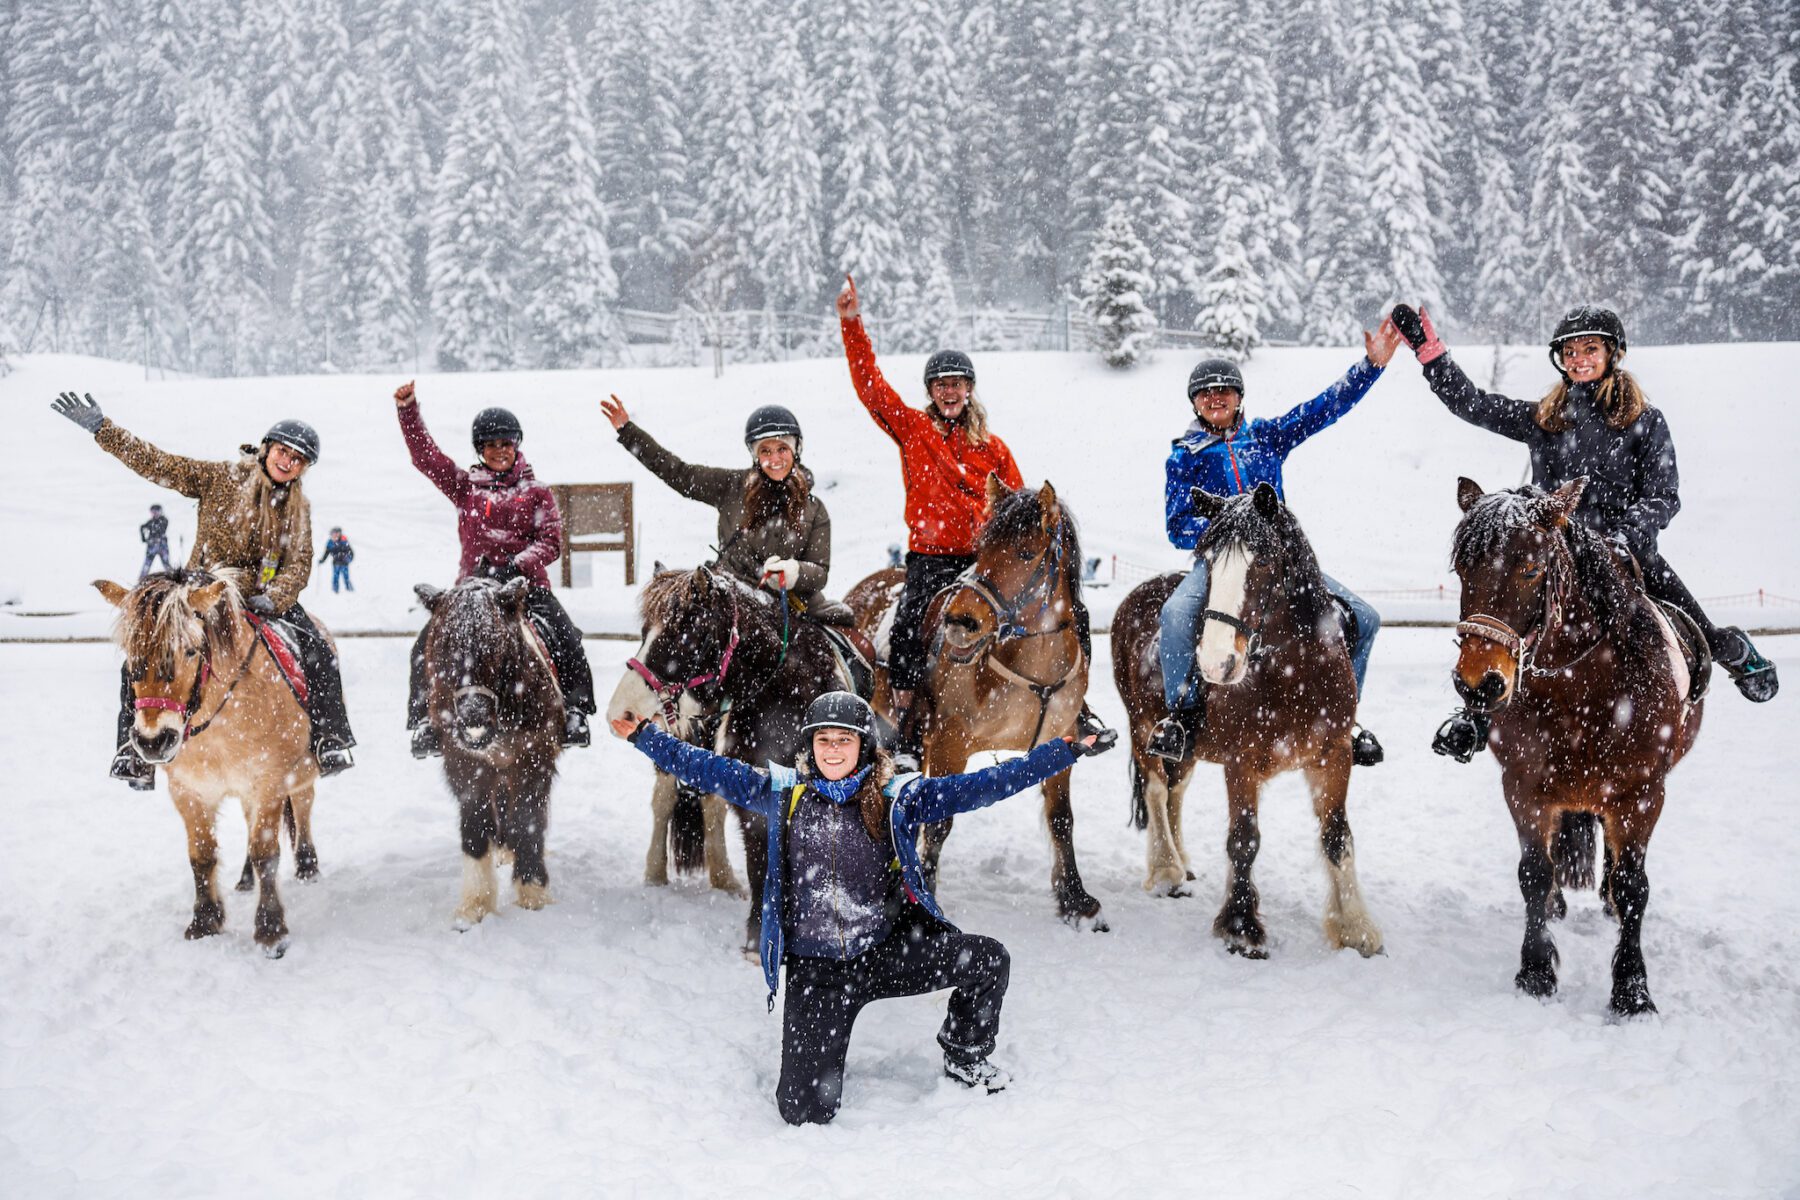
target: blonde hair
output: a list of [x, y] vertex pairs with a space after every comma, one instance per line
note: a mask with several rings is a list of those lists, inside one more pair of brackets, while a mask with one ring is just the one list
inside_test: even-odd
[[[972, 390], [965, 404], [963, 415], [955, 422], [961, 425], [967, 444], [973, 447], [985, 445], [989, 439], [988, 420], [986, 410]], [[933, 400], [927, 407], [927, 411], [934, 423], [941, 428], [952, 423], [949, 419], [944, 417]]]
[[[1632, 375], [1618, 366], [1624, 355], [1610, 352], [1609, 372], [1595, 387], [1595, 399], [1606, 425], [1615, 430], [1623, 430], [1635, 422], [1649, 405], [1641, 387]], [[1539, 401], [1534, 414], [1535, 423], [1546, 432], [1559, 433], [1571, 428], [1572, 420], [1569, 414], [1570, 384], [1565, 376]]]

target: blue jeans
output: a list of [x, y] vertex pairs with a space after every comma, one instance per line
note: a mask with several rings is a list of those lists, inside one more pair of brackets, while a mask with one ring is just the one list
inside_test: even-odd
[[348, 563], [334, 563], [332, 567], [332, 589], [334, 593], [339, 591], [340, 579], [345, 591], [355, 591], [350, 581]]
[[[1206, 608], [1209, 578], [1205, 560], [1196, 559], [1192, 568], [1160, 610], [1159, 652], [1166, 703], [1171, 710], [1194, 707], [1194, 693], [1201, 682], [1192, 678], [1201, 612]], [[1351, 647], [1353, 671], [1359, 697], [1361, 695], [1372, 646], [1381, 623], [1379, 615], [1369, 604], [1327, 574], [1323, 576], [1327, 591], [1347, 602], [1358, 621], [1357, 637]]]

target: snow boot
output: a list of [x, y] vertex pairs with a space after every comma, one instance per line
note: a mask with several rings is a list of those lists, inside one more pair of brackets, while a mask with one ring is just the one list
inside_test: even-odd
[[1721, 641], [1734, 643], [1729, 654], [1715, 654], [1715, 661], [1727, 671], [1740, 693], [1753, 702], [1762, 703], [1772, 699], [1778, 693], [1779, 683], [1775, 665], [1760, 654], [1747, 636], [1738, 627], [1724, 627], [1720, 629]]
[[110, 766], [109, 777], [125, 781], [132, 790], [143, 791], [154, 791], [155, 767], [144, 760], [128, 745], [119, 748]]
[[1437, 730], [1432, 743], [1432, 750], [1438, 754], [1448, 756], [1460, 763], [1468, 763], [1487, 744], [1491, 717], [1487, 714], [1464, 708], [1456, 711]]
[[1352, 732], [1353, 763], [1357, 766], [1372, 766], [1381, 763], [1385, 757], [1384, 749], [1374, 734], [1358, 724], [1353, 724]]
[[429, 757], [442, 755], [441, 737], [435, 727], [426, 724], [413, 728], [411, 738], [411, 754], [416, 759], [423, 760]]
[[591, 736], [586, 715], [578, 710], [568, 710], [565, 714], [565, 722], [561, 744], [565, 747], [587, 747], [591, 745]]
[[944, 1075], [971, 1089], [982, 1086], [988, 1094], [1000, 1092], [1011, 1082], [1011, 1076], [985, 1058], [963, 1063], [946, 1054], [944, 1060]]

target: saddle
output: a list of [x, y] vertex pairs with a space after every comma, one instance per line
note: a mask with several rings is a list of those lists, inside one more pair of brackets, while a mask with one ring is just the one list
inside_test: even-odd
[[1684, 699], [1687, 704], [1697, 704], [1709, 692], [1713, 658], [1703, 633], [1694, 618], [1677, 605], [1651, 597], [1675, 637], [1675, 648], [1680, 651], [1689, 675], [1689, 689]]
[[246, 610], [245, 617], [267, 649], [285, 683], [303, 707], [308, 703], [309, 690], [297, 648], [288, 627], [280, 621], [261, 618]]
[[561, 692], [560, 678], [553, 655], [551, 654], [546, 628], [540, 624], [540, 618], [535, 614], [527, 612], [528, 620], [524, 622], [524, 627], [535, 642], [545, 661], [549, 665], [553, 682], [557, 687], [560, 696]]
[[867, 637], [853, 626], [821, 623], [819, 627], [840, 669], [852, 685], [851, 690], [862, 699], [870, 701], [873, 697], [876, 655], [874, 646]]

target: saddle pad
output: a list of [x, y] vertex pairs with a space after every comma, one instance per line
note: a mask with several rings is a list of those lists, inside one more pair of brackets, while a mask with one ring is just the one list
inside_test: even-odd
[[526, 630], [535, 643], [545, 662], [549, 665], [553, 680], [561, 694], [560, 678], [553, 658], [549, 652], [548, 642], [535, 616], [529, 614], [529, 619], [523, 623]]
[[308, 704], [309, 690], [301, 663], [289, 629], [278, 620], [265, 620], [247, 611], [243, 614], [268, 650], [284, 680], [302, 706]]
[[1709, 690], [1713, 660], [1703, 633], [1692, 617], [1677, 605], [1655, 599], [1654, 605], [1678, 687], [1683, 690], [1685, 702], [1691, 704], [1703, 699]]

